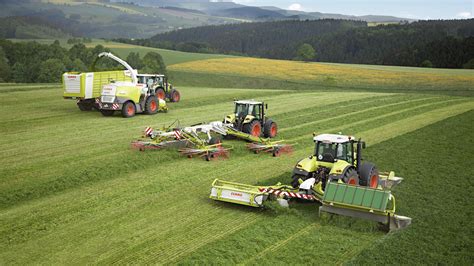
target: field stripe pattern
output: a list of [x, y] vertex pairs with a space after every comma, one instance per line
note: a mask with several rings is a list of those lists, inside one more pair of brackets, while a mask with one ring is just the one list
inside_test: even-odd
[[[288, 213], [275, 213], [209, 201], [208, 196], [211, 181], [216, 178], [252, 184], [287, 180], [296, 160], [312, 153], [311, 133], [316, 132], [342, 132], [364, 138], [371, 145], [399, 136], [445, 119], [474, 109], [474, 102], [469, 98], [411, 94], [359, 92], [338, 92], [334, 93], [229, 89], [182, 88], [183, 102], [170, 105], [170, 113], [152, 116], [140, 115], [130, 120], [117, 117], [106, 118], [95, 112], [79, 112], [73, 101], [62, 100], [60, 88], [47, 88], [40, 90], [3, 92], [7, 97], [0, 99], [2, 108], [6, 110], [19, 106], [14, 112], [0, 113], [2, 124], [0, 144], [1, 155], [0, 218], [0, 260], [1, 264], [70, 263], [174, 263], [178, 262], [225, 263], [258, 263], [262, 260], [277, 262], [298, 246], [302, 259], [314, 260], [314, 245], [300, 245], [307, 242], [317, 245], [321, 252], [328, 255], [320, 258], [319, 263], [339, 263], [349, 260], [370, 244], [384, 236], [377, 230], [354, 230], [361, 221], [342, 221], [351, 224], [351, 229], [327, 224], [317, 216], [316, 206], [304, 206]], [[256, 155], [249, 153], [241, 142], [230, 141], [235, 147], [228, 160], [209, 162], [182, 158], [175, 151], [137, 152], [129, 148], [130, 141], [139, 135], [146, 126], [158, 126], [171, 123], [177, 119], [183, 124], [217, 120], [232, 111], [232, 98], [256, 98], [265, 100], [269, 105], [269, 113], [279, 124], [282, 138], [298, 142], [293, 154], [275, 158], [264, 154]], [[242, 252], [235, 252], [243, 242]], [[198, 254], [210, 254], [214, 256], [205, 257]], [[332, 255], [330, 250], [339, 250]]]

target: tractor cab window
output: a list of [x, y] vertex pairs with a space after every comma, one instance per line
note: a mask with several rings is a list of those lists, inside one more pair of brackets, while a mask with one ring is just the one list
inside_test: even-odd
[[158, 85], [163, 86], [163, 78], [161, 77], [156, 77], [156, 80], [155, 81]]
[[245, 104], [237, 104], [236, 107], [235, 113], [237, 117], [239, 117], [246, 116], [249, 112], [249, 106]]
[[146, 85], [147, 83], [148, 88], [152, 88], [154, 83], [154, 79], [152, 78], [150, 78], [148, 79]]
[[333, 143], [329, 143], [319, 142], [317, 146], [317, 148], [316, 155], [319, 161], [329, 162], [333, 163], [335, 159], [337, 144]]
[[351, 155], [352, 147], [350, 142], [341, 144], [337, 143], [330, 143], [318, 142], [317, 148], [316, 155], [319, 161], [329, 162], [333, 162], [337, 159], [346, 161], [351, 164], [352, 164], [353, 159]]
[[260, 106], [258, 105], [254, 105], [253, 108], [252, 114], [255, 118], [260, 119], [261, 119]]
[[146, 77], [142, 76], [138, 76], [138, 83], [143, 84], [145, 84], [145, 81]]
[[349, 142], [345, 143], [339, 144], [337, 146], [336, 155], [336, 159], [338, 159], [346, 161], [351, 164], [353, 163], [352, 150], [352, 144]]

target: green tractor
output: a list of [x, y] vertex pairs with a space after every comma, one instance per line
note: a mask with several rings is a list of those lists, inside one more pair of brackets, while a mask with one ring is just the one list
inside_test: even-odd
[[276, 123], [271, 119], [266, 116], [265, 112], [268, 106], [262, 102], [251, 100], [237, 100], [239, 101], [234, 101], [235, 105], [235, 109], [234, 113], [226, 116], [224, 120], [224, 124], [231, 124], [234, 129], [250, 134], [257, 137], [263, 136], [267, 138], [272, 138], [277, 135], [278, 127]]
[[355, 137], [336, 134], [323, 134], [312, 137], [315, 144], [315, 150], [314, 154], [299, 161], [294, 168], [293, 172], [291, 185], [296, 188], [307, 179], [311, 178], [315, 178], [315, 188], [318, 193], [322, 194], [327, 182], [334, 182], [345, 183], [349, 185], [364, 186], [372, 188], [377, 188], [379, 184], [379, 172], [373, 163], [367, 162], [362, 162], [361, 152], [365, 146], [365, 142], [361, 140], [356, 140]]
[[148, 84], [154, 90], [156, 95], [159, 99], [164, 100], [168, 99], [171, 102], [179, 102], [181, 98], [180, 92], [174, 88], [172, 84], [168, 82], [168, 78], [164, 75], [160, 74], [138, 74], [139, 83]]

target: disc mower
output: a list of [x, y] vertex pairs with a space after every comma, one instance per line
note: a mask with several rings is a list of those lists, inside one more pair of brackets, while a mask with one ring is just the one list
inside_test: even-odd
[[[315, 154], [305, 160], [299, 161], [293, 172], [293, 177], [291, 185], [277, 184], [273, 186], [254, 186], [224, 181], [217, 179], [213, 182], [210, 195], [211, 199], [256, 207], [264, 207], [264, 202], [268, 200], [276, 200], [283, 206], [287, 207], [290, 203], [309, 202], [320, 203], [319, 212], [324, 212], [372, 220], [384, 224], [388, 230], [401, 229], [411, 224], [411, 218], [395, 214], [396, 208], [395, 198], [390, 190], [404, 179], [396, 176], [394, 172], [379, 173], [372, 163], [361, 163], [360, 150], [365, 144], [360, 140], [356, 141], [353, 137], [329, 134], [314, 136], [316, 144]], [[317, 161], [312, 161], [315, 156]]]

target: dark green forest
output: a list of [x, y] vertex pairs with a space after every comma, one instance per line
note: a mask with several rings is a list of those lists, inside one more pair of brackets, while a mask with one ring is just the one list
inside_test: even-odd
[[[99, 53], [111, 51], [100, 44], [92, 48], [88, 48], [82, 43], [76, 43], [69, 49], [62, 47], [58, 40], [49, 45], [33, 42], [15, 42], [0, 39], [0, 82], [8, 82], [25, 83], [40, 82], [44, 83], [55, 82], [60, 82], [63, 73], [67, 71], [75, 71], [79, 72], [97, 70], [103, 70], [124, 69], [113, 60], [98, 60], [94, 69], [91, 69], [93, 63]], [[166, 67], [162, 58], [157, 52], [148, 52], [143, 58], [137, 53], [132, 52], [127, 56], [126, 60], [131, 66], [142, 71], [152, 73], [162, 73], [166, 74]], [[77, 41], [75, 38], [70, 40]]]
[[302, 59], [298, 51], [311, 45], [315, 52], [313, 57], [303, 59], [310, 61], [365, 64], [411, 66], [417, 66], [447, 68], [472, 68], [474, 64], [474, 19], [464, 20], [436, 20], [390, 25], [368, 26], [366, 22], [360, 21], [326, 19], [320, 20], [263, 22], [199, 27], [191, 29], [183, 29], [157, 35], [149, 39], [132, 40], [120, 39], [119, 41], [154, 47], [190, 52], [231, 54], [278, 59], [291, 59], [298, 60]]

